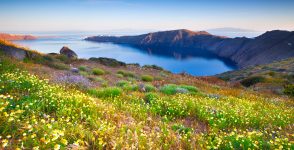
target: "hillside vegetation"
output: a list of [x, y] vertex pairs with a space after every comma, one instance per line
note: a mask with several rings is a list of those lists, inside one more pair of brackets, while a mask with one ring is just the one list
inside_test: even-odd
[[294, 58], [291, 58], [280, 61], [277, 61], [269, 64], [256, 66], [247, 68], [245, 69], [223, 73], [216, 76], [221, 78], [224, 80], [229, 81], [235, 83], [240, 83], [244, 86], [256, 91], [258, 91], [274, 93], [282, 95], [286, 94], [293, 97], [294, 95], [293, 91], [294, 79]]
[[[22, 60], [16, 60], [1, 54], [0, 64], [0, 146], [4, 149], [293, 149], [294, 102], [292, 98], [259, 93], [241, 88], [232, 87], [228, 84], [214, 77], [198, 78], [187, 75], [175, 75], [163, 70], [159, 67], [153, 66], [147, 66], [141, 67], [135, 64], [128, 64], [114, 63], [112, 59], [103, 59], [103, 64], [96, 59], [90, 60], [71, 60], [61, 55], [45, 55], [37, 54]], [[118, 66], [107, 65], [108, 60], [111, 64], [118, 64]]]

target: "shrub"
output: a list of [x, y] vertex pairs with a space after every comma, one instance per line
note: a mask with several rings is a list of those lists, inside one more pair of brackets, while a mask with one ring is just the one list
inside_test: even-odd
[[124, 87], [128, 85], [130, 83], [128, 81], [122, 80], [118, 82], [117, 83], [116, 85], [120, 87]]
[[81, 71], [86, 71], [87, 69], [87, 67], [85, 66], [80, 66], [78, 69]]
[[127, 91], [137, 91], [139, 89], [138, 85], [133, 85], [135, 84], [131, 85], [128, 84], [124, 86], [123, 89]]
[[294, 84], [290, 84], [288, 85], [287, 85], [284, 87], [284, 91], [283, 92], [288, 95], [294, 97]]
[[165, 70], [163, 68], [156, 65], [144, 65], [143, 68], [149, 68], [162, 71], [163, 70]]
[[125, 77], [121, 74], [116, 73], [118, 74], [115, 75], [119, 78], [122, 78]]
[[153, 85], [149, 84], [146, 84], [145, 87], [145, 91], [148, 92], [152, 92], [156, 90], [156, 89]]
[[116, 74], [120, 74], [124, 76], [125, 77], [130, 77], [134, 78], [135, 76], [135, 74], [131, 72], [120, 70], [116, 72], [118, 73]]
[[152, 102], [156, 101], [159, 97], [157, 94], [153, 93], [146, 93], [144, 99], [145, 103], [151, 104]]
[[165, 85], [159, 90], [163, 93], [169, 95], [171, 95], [179, 93], [185, 94], [186, 93], [194, 94], [198, 92], [198, 89], [196, 87], [187, 85], [181, 85], [167, 84], [169, 85]]
[[59, 55], [55, 56], [55, 58], [61, 60], [59, 61], [68, 62], [70, 60], [66, 55]]
[[101, 75], [105, 74], [105, 71], [101, 69], [97, 68], [96, 68], [92, 70], [93, 74], [96, 75]]
[[88, 90], [88, 93], [99, 98], [115, 97], [116, 97], [122, 94], [122, 90], [120, 88], [114, 87], [106, 87], [108, 88], [99, 89], [101, 90], [92, 89]]
[[148, 82], [152, 82], [154, 79], [152, 76], [148, 75], [144, 75], [141, 77], [142, 81]]
[[255, 77], [250, 77], [241, 81], [240, 83], [244, 86], [247, 87], [249, 87], [258, 83], [266, 81], [265, 80], [265, 78], [261, 76], [253, 76]]
[[48, 63], [48, 65], [49, 67], [61, 70], [68, 70], [71, 68], [69, 66], [63, 63], [54, 62], [52, 63]]
[[85, 76], [89, 75], [89, 73], [84, 71], [80, 71], [79, 74], [83, 76]]
[[180, 124], [176, 124], [172, 126], [172, 128], [173, 130], [178, 132], [179, 133], [183, 134], [187, 134], [191, 132], [192, 130], [193, 129], [183, 126], [185, 125]]

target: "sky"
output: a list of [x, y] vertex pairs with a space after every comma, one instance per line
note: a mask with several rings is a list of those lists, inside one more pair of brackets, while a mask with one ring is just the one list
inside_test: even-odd
[[15, 31], [107, 31], [126, 30], [130, 31], [184, 29], [197, 30], [205, 30], [209, 29], [230, 27], [255, 30], [258, 31], [264, 31], [276, 29], [287, 30], [294, 30], [294, 0], [0, 0], [0, 31], [4, 32]]

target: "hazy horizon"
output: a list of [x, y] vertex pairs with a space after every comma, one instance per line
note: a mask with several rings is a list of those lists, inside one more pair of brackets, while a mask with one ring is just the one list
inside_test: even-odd
[[182, 29], [199, 30], [205, 30], [217, 28], [225, 28], [229, 27], [259, 31], [276, 30], [294, 30], [294, 1], [288, 0], [283, 1], [273, 0], [267, 0], [253, 1], [255, 0], [241, 1], [226, 0], [220, 1], [213, 0], [207, 1], [202, 0], [192, 1], [180, 1], [176, 0], [166, 1], [157, 1], [153, 0], [147, 1], [123, 0], [54, 0], [47, 1], [43, 0], [28, 0], [24, 1], [20, 0], [2, 0], [0, 7], [0, 19], [5, 20], [0, 22], [0, 32], [33, 32], [76, 31], [81, 31], [85, 32], [94, 31], [111, 31], [146, 32], [164, 30]]

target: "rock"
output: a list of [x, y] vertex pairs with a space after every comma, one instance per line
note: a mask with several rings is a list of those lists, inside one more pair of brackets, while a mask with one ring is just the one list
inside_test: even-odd
[[126, 66], [126, 63], [119, 61], [115, 59], [102, 57], [96, 58], [93, 57], [89, 59], [89, 60], [97, 62], [106, 66], [117, 67], [122, 66]]
[[146, 92], [146, 90], [145, 85], [141, 83], [141, 84], [138, 85], [139, 91], [142, 92]]
[[72, 50], [65, 46], [60, 50], [60, 54], [64, 55], [71, 59], [77, 59], [78, 57], [76, 53]]
[[5, 41], [0, 41], [0, 52], [2, 52], [7, 55], [11, 57], [15, 58], [19, 60], [24, 60], [22, 59], [27, 58], [28, 54], [28, 50], [27, 52], [25, 49], [17, 47], [9, 42]]
[[77, 68], [71, 68], [71, 72], [75, 73], [79, 73], [79, 69]]
[[176, 87], [176, 93], [179, 93], [184, 94], [189, 93], [189, 89], [188, 91], [187, 89], [178, 87], [177, 89]]

